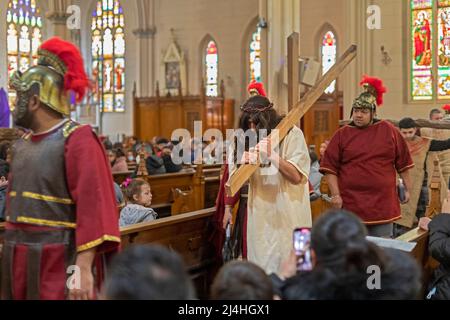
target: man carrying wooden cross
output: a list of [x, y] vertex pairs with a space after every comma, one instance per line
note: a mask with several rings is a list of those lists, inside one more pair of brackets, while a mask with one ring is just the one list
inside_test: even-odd
[[[259, 167], [249, 180], [247, 227], [247, 259], [263, 267], [267, 273], [277, 272], [281, 263], [289, 254], [292, 247], [292, 231], [298, 227], [311, 227], [312, 222], [310, 206], [308, 177], [310, 168], [310, 161], [308, 149], [302, 132], [298, 127], [294, 126], [282, 141], [277, 151], [272, 150], [270, 139], [262, 139], [252, 152], [244, 151], [242, 163], [250, 163], [253, 156], [259, 155], [272, 163], [271, 167]], [[248, 99], [241, 108], [242, 114], [239, 123], [244, 132], [248, 130], [254, 130], [258, 136], [264, 128], [269, 135], [282, 120], [267, 97], [258, 94]], [[234, 174], [230, 166], [230, 171]]]
[[396, 175], [397, 171], [405, 183], [406, 189], [404, 203], [408, 202], [411, 188], [408, 170], [414, 166], [406, 142], [397, 129], [387, 121], [376, 119], [376, 107], [381, 105], [383, 101], [382, 97], [386, 90], [380, 79], [365, 76], [360, 84], [364, 86], [364, 92], [354, 101], [351, 116], [353, 121], [336, 132], [330, 142], [321, 161], [320, 171], [325, 174], [331, 193], [333, 206], [337, 208], [343, 208], [357, 214], [367, 226], [370, 235], [382, 237], [393, 237], [393, 222], [401, 217], [399, 201], [396, 188], [397, 182]]

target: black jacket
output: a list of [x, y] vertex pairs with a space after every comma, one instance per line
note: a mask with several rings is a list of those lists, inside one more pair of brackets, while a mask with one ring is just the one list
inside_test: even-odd
[[5, 187], [0, 187], [0, 221], [4, 221], [5, 217], [6, 198], [7, 190], [7, 186], [3, 186]]
[[429, 250], [432, 257], [438, 261], [440, 265], [434, 272], [432, 280], [430, 284], [427, 299], [438, 300], [450, 300], [450, 214], [439, 214], [429, 224], [430, 235], [429, 242]]

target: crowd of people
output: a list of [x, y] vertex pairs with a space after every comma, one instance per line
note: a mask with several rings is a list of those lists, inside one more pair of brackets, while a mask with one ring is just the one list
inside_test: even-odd
[[[272, 146], [273, 140], [260, 136], [262, 130], [270, 134], [283, 120], [259, 83], [251, 83], [247, 89], [251, 96], [242, 106], [238, 127], [261, 138], [253, 145], [243, 137], [237, 137], [227, 155], [234, 160], [226, 164], [217, 199], [216, 213], [212, 219], [215, 231], [210, 240], [225, 263], [210, 287], [210, 299], [313, 299], [421, 299], [421, 268], [412, 256], [397, 250], [384, 249], [371, 242], [367, 236], [392, 238], [395, 231], [394, 224], [405, 218], [405, 231], [416, 225], [430, 232], [430, 253], [440, 264], [427, 291], [427, 299], [449, 299], [450, 213], [449, 194], [442, 207], [442, 213], [431, 220], [423, 217], [418, 205], [424, 179], [423, 168], [428, 153], [449, 149], [450, 142], [417, 137], [417, 124], [411, 119], [400, 120], [400, 131], [387, 121], [377, 119], [377, 109], [382, 105], [385, 89], [380, 79], [365, 76], [361, 84], [365, 90], [354, 100], [351, 111], [351, 123], [338, 130], [321, 151], [321, 159], [307, 146], [302, 130], [295, 125], [282, 137], [279, 147]], [[2, 299], [94, 299], [103, 276], [100, 299], [197, 299], [191, 278], [179, 254], [159, 246], [131, 246], [120, 253], [120, 227], [155, 220], [159, 215], [151, 208], [152, 190], [148, 182], [135, 176], [143, 162], [149, 174], [179, 172], [183, 167], [173, 161], [174, 142], [157, 136], [148, 144], [133, 137], [114, 145], [105, 137], [102, 142], [89, 126], [82, 126], [69, 119], [70, 107], [64, 99], [51, 99], [52, 95], [63, 96], [74, 91], [76, 101], [82, 101], [89, 84], [78, 47], [57, 37], [43, 43], [39, 50], [38, 64], [23, 73], [14, 73], [10, 87], [17, 92], [17, 103], [13, 116], [16, 126], [30, 130], [27, 136], [16, 141], [13, 148], [7, 144], [0, 144], [0, 217], [7, 219], [2, 256]], [[321, 197], [319, 189], [322, 174], [328, 183], [332, 210], [312, 222], [310, 201]], [[254, 173], [234, 196], [225, 192], [225, 183], [234, 179], [241, 165], [250, 163], [259, 157]], [[67, 266], [78, 266], [80, 273], [79, 286], [67, 287]], [[120, 186], [114, 183], [111, 172], [129, 172], [132, 167], [135, 173]], [[206, 148], [202, 141], [187, 141], [192, 151]], [[240, 138], [244, 144], [244, 153], [238, 156]], [[308, 259], [308, 269], [299, 268], [299, 263]], [[404, 187], [402, 196], [397, 183], [399, 176]], [[297, 230], [305, 231], [301, 238], [292, 237]], [[190, 160], [197, 161], [195, 151]], [[373, 279], [370, 270], [377, 270]]]

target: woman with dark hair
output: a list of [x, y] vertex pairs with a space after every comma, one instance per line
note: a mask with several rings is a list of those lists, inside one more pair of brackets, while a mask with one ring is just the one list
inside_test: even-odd
[[[282, 119], [268, 98], [261, 95], [257, 95], [248, 99], [241, 107], [242, 113], [239, 123], [243, 133], [237, 136], [234, 150], [229, 153], [230, 177], [234, 174], [237, 167], [236, 163], [250, 163], [252, 158], [260, 157], [260, 166], [249, 180], [247, 209], [246, 237], [247, 259], [262, 267], [268, 274], [277, 271], [283, 258], [287, 256], [291, 249], [291, 239], [292, 231], [298, 227], [310, 227], [312, 223], [310, 207], [308, 178], [310, 167], [309, 154], [302, 131], [297, 127], [292, 128], [277, 148], [272, 148], [270, 141], [264, 136], [271, 134]], [[247, 145], [248, 136], [250, 141]]]
[[[414, 259], [409, 255], [401, 251], [390, 249], [382, 249], [365, 239], [368, 231], [357, 216], [344, 210], [331, 210], [316, 221], [311, 233], [311, 247], [314, 266], [312, 271], [299, 273], [295, 276], [287, 280], [282, 289], [283, 299], [295, 300], [356, 299], [416, 299], [420, 288], [420, 270]], [[379, 286], [371, 289], [368, 285], [372, 283], [369, 278], [374, 274], [372, 268], [380, 270]]]

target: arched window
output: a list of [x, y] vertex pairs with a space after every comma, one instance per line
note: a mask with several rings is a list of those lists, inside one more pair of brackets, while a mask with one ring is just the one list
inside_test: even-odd
[[261, 79], [261, 74], [262, 70], [261, 65], [261, 28], [258, 26], [256, 30], [252, 35], [249, 46], [249, 59], [250, 81], [255, 80], [260, 83]]
[[[336, 63], [337, 49], [336, 38], [332, 31], [327, 31], [322, 39], [321, 48], [322, 70], [322, 74], [324, 74]], [[333, 81], [330, 85], [325, 91], [326, 94], [330, 94], [334, 92], [336, 85], [336, 81]]]
[[[36, 0], [10, 0], [8, 6], [6, 18], [7, 18], [7, 52], [8, 80], [14, 72], [18, 70], [23, 72], [33, 65], [37, 63], [37, 52], [42, 40], [41, 27], [42, 29], [42, 20], [39, 9], [36, 4]], [[10, 105], [14, 102], [16, 93], [13, 90], [9, 90], [9, 99]]]
[[95, 104], [99, 105], [101, 112], [125, 112], [125, 51], [124, 16], [122, 7], [119, 0], [99, 0], [92, 14], [92, 78], [94, 82], [93, 95], [93, 100]]
[[207, 45], [206, 49], [204, 63], [205, 61], [205, 65], [206, 75], [205, 73], [206, 81], [206, 95], [214, 97], [218, 96], [218, 52], [216, 43], [212, 40], [210, 40]]
[[450, 100], [450, 0], [410, 0], [410, 46], [411, 50], [410, 73], [410, 98], [414, 101], [429, 101]]

